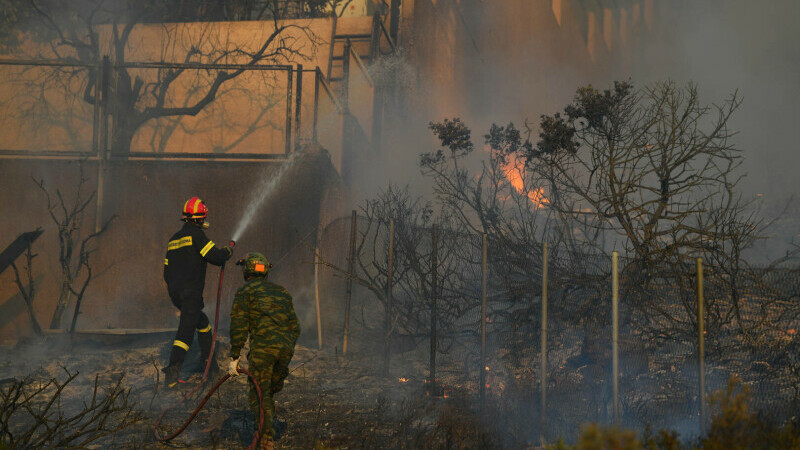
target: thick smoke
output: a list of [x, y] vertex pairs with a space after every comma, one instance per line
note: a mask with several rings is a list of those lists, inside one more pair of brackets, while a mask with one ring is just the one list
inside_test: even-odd
[[745, 157], [744, 171], [749, 174], [741, 186], [746, 191], [784, 197], [800, 193], [800, 179], [793, 174], [798, 163], [797, 151], [800, 134], [797, 124], [800, 119], [800, 105], [796, 100], [800, 95], [800, 83], [797, 75], [800, 70], [800, 32], [796, 25], [800, 15], [800, 3], [792, 0], [772, 0], [755, 2], [744, 0], [706, 0], [700, 1], [661, 2], [659, 13], [665, 21], [661, 26], [666, 28], [662, 37], [651, 44], [643, 62], [632, 75], [639, 82], [668, 78], [697, 82], [705, 102], [719, 102], [738, 89], [743, 99], [742, 107], [731, 123], [740, 134], [735, 141]]
[[[729, 124], [736, 133], [732, 143], [743, 152], [739, 192], [745, 200], [754, 199], [767, 221], [783, 213], [783, 217], [768, 233], [774, 238], [760, 256], [771, 259], [790, 249], [797, 228], [792, 218], [797, 204], [784, 211], [787, 201], [800, 195], [800, 179], [793, 174], [798, 161], [797, 153], [800, 86], [797, 76], [800, 68], [800, 33], [794, 25], [800, 14], [800, 3], [790, 0], [749, 1], [735, 0], [600, 2], [506, 0], [502, 2], [440, 0], [415, 3], [414, 19], [401, 41], [404, 59], [384, 68], [403, 88], [404, 104], [389, 114], [384, 130], [385, 173], [377, 174], [361, 184], [364, 198], [386, 186], [387, 181], [410, 186], [419, 194], [428, 195], [427, 180], [419, 174], [418, 155], [437, 147], [427, 124], [448, 117], [461, 117], [473, 131], [473, 140], [479, 147], [490, 124], [514, 122], [519, 129], [529, 125], [536, 140], [540, 115], [558, 112], [571, 101], [578, 86], [608, 87], [614, 80], [631, 80], [638, 88], [657, 81], [673, 80], [679, 84], [696, 83], [703, 104], [720, 104], [736, 92], [743, 102]], [[623, 12], [634, 19], [623, 25]]]
[[[778, 203], [800, 193], [800, 179], [793, 174], [798, 161], [797, 154], [800, 84], [797, 74], [800, 67], [800, 31], [795, 28], [800, 14], [800, 3], [793, 0], [748, 1], [744, 0], [655, 0], [652, 21], [641, 20], [628, 43], [602, 40], [593, 54], [589, 53], [586, 32], [565, 17], [559, 25], [547, 1], [509, 0], [493, 2], [474, 0], [431, 2], [416, 2], [415, 34], [403, 43], [410, 55], [415, 93], [409, 98], [405, 125], [400, 132], [387, 123], [385, 153], [391, 162], [386, 180], [413, 184], [420, 179], [416, 156], [435, 147], [426, 122], [459, 115], [472, 129], [476, 145], [491, 122], [523, 124], [526, 120], [535, 127], [540, 115], [556, 113], [570, 101], [577, 87], [590, 84], [602, 89], [615, 80], [630, 80], [637, 86], [670, 79], [680, 84], [697, 83], [703, 104], [720, 104], [736, 91], [744, 101], [730, 123], [737, 133], [733, 143], [742, 150], [744, 178], [739, 186], [742, 196]], [[691, 436], [697, 424], [677, 417], [671, 427]], [[600, 2], [589, 3], [628, 5], [645, 2]]]
[[[602, 28], [605, 2], [595, 10], [578, 10], [580, 2], [561, 1], [563, 18], [558, 22], [549, 1], [508, 0], [503, 2], [441, 1], [430, 7], [425, 1], [416, 6], [413, 35], [404, 37], [405, 51], [413, 57], [415, 93], [421, 102], [409, 117], [416, 127], [445, 117], [460, 116], [473, 128], [478, 139], [492, 122], [536, 125], [541, 114], [553, 114], [569, 102], [578, 86], [591, 84], [602, 89], [614, 80], [631, 79], [638, 87], [661, 79], [697, 83], [704, 103], [720, 103], [737, 90], [744, 101], [732, 124], [739, 133], [734, 144], [743, 150], [745, 179], [740, 187], [749, 195], [788, 196], [800, 192], [800, 180], [792, 174], [797, 163], [798, 121], [800, 117], [798, 70], [800, 66], [800, 33], [795, 24], [800, 15], [800, 3], [790, 0], [750, 1], [746, 0], [654, 1], [652, 20], [638, 19], [624, 41], [618, 32], [607, 39], [602, 30], [595, 31], [594, 44], [589, 43], [591, 26], [580, 23], [592, 13]], [[403, 137], [413, 149], [427, 130], [405, 131]], [[646, 2], [621, 3], [629, 15], [635, 3], [644, 11]], [[622, 30], [619, 14], [610, 20], [617, 31]], [[402, 142], [391, 142], [387, 146], [401, 147]]]

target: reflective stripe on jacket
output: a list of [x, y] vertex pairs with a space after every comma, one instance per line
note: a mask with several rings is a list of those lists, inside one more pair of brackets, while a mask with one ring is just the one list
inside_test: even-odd
[[219, 266], [229, 259], [232, 253], [228, 247], [222, 248], [215, 247], [214, 242], [208, 239], [201, 228], [193, 224], [186, 222], [180, 230], [171, 237], [167, 245], [167, 250], [164, 262], [164, 279], [167, 284], [170, 293], [176, 293], [181, 290], [190, 289], [196, 289], [202, 292], [205, 284], [205, 278], [207, 263]]

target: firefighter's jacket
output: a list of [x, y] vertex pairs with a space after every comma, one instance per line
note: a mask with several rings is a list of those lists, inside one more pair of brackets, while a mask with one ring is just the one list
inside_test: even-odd
[[229, 247], [219, 248], [215, 247], [214, 242], [208, 239], [201, 228], [193, 224], [186, 222], [181, 229], [170, 238], [164, 262], [164, 279], [167, 285], [170, 295], [177, 295], [180, 291], [191, 290], [201, 293], [204, 288], [207, 262], [220, 267], [233, 254]]

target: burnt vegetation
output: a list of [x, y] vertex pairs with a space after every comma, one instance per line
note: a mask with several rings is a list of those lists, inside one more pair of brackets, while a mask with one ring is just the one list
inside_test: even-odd
[[[428, 343], [440, 367], [428, 396], [451, 398], [439, 409], [427, 401], [404, 404], [395, 412], [380, 399], [349, 432], [327, 438], [324, 445], [408, 448], [474, 448], [519, 447], [543, 438], [571, 437], [582, 422], [611, 420], [611, 252], [620, 252], [620, 329], [622, 423], [634, 428], [675, 426], [674, 417], [690, 418], [677, 425], [683, 433], [696, 424], [697, 388], [698, 317], [696, 258], [705, 261], [706, 338], [709, 386], [720, 387], [736, 373], [754, 392], [732, 383], [713, 399], [719, 413], [711, 422], [705, 448], [797, 446], [797, 412], [800, 408], [799, 270], [794, 253], [758, 267], [747, 257], [772, 224], [738, 189], [742, 159], [729, 123], [742, 101], [736, 93], [719, 105], [702, 104], [696, 86], [663, 82], [639, 88], [621, 81], [606, 90], [583, 86], [563, 111], [541, 117], [538, 126], [492, 125], [478, 145], [469, 126], [457, 117], [429, 125], [440, 146], [419, 156], [419, 167], [433, 188], [430, 196], [415, 196], [408, 188], [391, 186], [361, 206], [351, 270], [316, 250], [317, 262], [370, 291], [369, 303], [352, 320], [371, 336], [382, 336], [388, 354], [391, 342], [423, 350]], [[149, 145], [161, 152], [183, 116], [197, 116], [220, 97], [241, 89], [233, 82], [254, 66], [292, 64], [309, 56], [298, 44], [303, 39], [318, 41], [309, 28], [292, 19], [324, 16], [328, 4], [343, 12], [349, 0], [177, 1], [117, 2], [44, 0], [0, 1], [0, 45], [7, 51], [32, 38], [41, 59], [54, 59], [74, 65], [19, 74], [33, 98], [18, 111], [33, 129], [47, 121], [80, 146], [68, 112], [56, 110], [47, 98], [54, 89], [76, 102], [97, 107], [99, 122], [113, 121], [111, 136], [95, 136], [120, 153], [129, 152], [136, 133], [147, 126], [158, 128]], [[142, 420], [120, 379], [104, 391], [96, 381], [89, 399], [76, 409], [61, 409], [63, 395], [78, 374], [66, 372], [66, 378], [4, 380], [0, 388], [0, 438], [9, 447], [77, 447], [101, 443]], [[72, 297], [76, 302], [70, 330], [74, 330], [82, 298], [94, 275], [90, 256], [114, 217], [85, 232], [88, 208], [97, 201], [81, 168], [75, 196], [70, 198], [36, 180], [59, 236], [60, 293], [49, 328], [60, 328]], [[161, 61], [184, 64], [143, 69], [130, 62], [135, 28], [145, 24], [213, 21], [270, 20], [273, 28], [248, 46], [227, 46], [200, 27], [191, 38], [165, 24]], [[616, 445], [629, 448], [684, 448], [673, 432], [645, 436], [592, 427], [580, 439], [581, 449]], [[547, 437], [538, 403], [541, 352], [539, 348], [545, 243], [548, 249], [549, 316]], [[32, 266], [36, 254], [28, 246], [25, 268], [12, 267], [35, 333], [44, 335], [32, 311], [35, 294]], [[278, 103], [268, 98], [236, 141], [214, 151], [228, 151], [265, 124], [266, 112]], [[322, 401], [313, 405], [313, 433], [297, 447], [316, 447]], [[482, 317], [483, 235], [487, 243], [487, 315]], [[487, 366], [481, 362], [481, 326], [486, 325]], [[488, 396], [481, 414], [474, 399], [484, 388]], [[343, 417], [350, 413], [345, 397], [334, 411]], [[392, 258], [389, 251], [390, 228], [393, 236]]]
[[[30, 241], [26, 247], [25, 254], [25, 266], [20, 269], [15, 262], [10, 263], [14, 273], [14, 280], [20, 294], [25, 302], [27, 314], [33, 331], [36, 336], [40, 338], [45, 335], [36, 317], [33, 304], [36, 296], [36, 285], [33, 273], [33, 260], [38, 255], [34, 253], [32, 246], [34, 242]], [[40, 234], [42, 231], [40, 227], [34, 232]]]
[[[572, 103], [557, 114], [542, 116], [538, 127], [492, 126], [477, 148], [469, 127], [458, 117], [429, 125], [442, 146], [420, 156], [420, 167], [434, 189], [430, 197], [413, 197], [407, 189], [391, 186], [361, 207], [353, 274], [320, 256], [321, 263], [367, 287], [385, 308], [388, 288], [388, 228], [394, 222], [392, 303], [388, 325], [379, 312], [361, 319], [361, 326], [398, 341], [409, 337], [420, 345], [431, 337], [432, 314], [436, 314], [436, 346], [444, 391], [476, 394], [480, 348], [481, 234], [488, 238], [487, 341], [489, 355], [488, 407], [502, 430], [501, 446], [537, 441], [539, 420], [541, 296], [544, 243], [549, 247], [548, 393], [550, 433], [570, 437], [582, 422], [611, 420], [611, 252], [620, 253], [620, 395], [622, 423], [632, 427], [675, 427], [675, 417], [687, 418], [676, 430], [686, 434], [697, 433], [697, 419], [689, 419], [700, 403], [697, 394], [697, 257], [704, 262], [706, 373], [712, 389], [722, 388], [730, 376], [737, 373], [757, 393], [749, 398], [763, 423], [777, 426], [797, 420], [798, 397], [797, 268], [794, 250], [772, 263], [755, 265], [751, 257], [775, 218], [759, 215], [758, 205], [737, 191], [743, 154], [733, 145], [730, 119], [742, 103], [736, 92], [718, 106], [701, 103], [696, 85], [681, 86], [669, 81], [638, 88], [627, 82], [618, 82], [608, 89], [579, 88]], [[432, 239], [434, 224], [438, 230], [435, 248]]]
[[[94, 231], [86, 231], [87, 215], [95, 201], [96, 191], [86, 192], [88, 180], [85, 174], [83, 161], [80, 161], [78, 171], [78, 181], [75, 191], [74, 197], [65, 196], [59, 188], [53, 193], [45, 186], [44, 179], [34, 180], [36, 185], [44, 195], [48, 213], [57, 230], [59, 242], [60, 288], [59, 295], [49, 328], [54, 329], [61, 328], [63, 316], [73, 295], [75, 299], [74, 312], [69, 331], [74, 333], [80, 310], [81, 302], [94, 275], [91, 264], [91, 256], [97, 249], [97, 240], [104, 234], [115, 219], [116, 214], [102, 221], [98, 220]], [[26, 298], [30, 297], [32, 302], [34, 287], [31, 270], [33, 257], [29, 246], [27, 259], [28, 279], [27, 289], [17, 280], [18, 287]]]
[[46, 379], [29, 378], [3, 380], [0, 386], [0, 445], [4, 448], [84, 448], [94, 445], [108, 445], [118, 433], [140, 422], [144, 418], [130, 400], [130, 390], [123, 385], [124, 376], [120, 376], [105, 387], [99, 376], [95, 376], [93, 386], [81, 403], [69, 398], [67, 392], [79, 374], [63, 368], [63, 374]]
[[[366, 347], [391, 349], [390, 377], [375, 378], [375, 363], [360, 367], [356, 356], [342, 359], [303, 350], [304, 360], [289, 384], [283, 414], [297, 425], [283, 443], [288, 447], [346, 446], [350, 448], [517, 448], [561, 436], [583, 448], [730, 448], [732, 441], [756, 448], [790, 448], [797, 443], [797, 413], [800, 402], [800, 344], [796, 337], [798, 272], [793, 253], [766, 265], [755, 266], [747, 257], [771, 225], [737, 190], [741, 153], [731, 145], [728, 121], [740, 103], [736, 95], [718, 107], [700, 104], [696, 88], [665, 82], [640, 89], [622, 81], [606, 91], [582, 87], [562, 113], [542, 117], [538, 127], [491, 126], [478, 147], [468, 126], [457, 117], [429, 126], [442, 145], [420, 156], [420, 168], [433, 186], [432, 196], [416, 196], [407, 188], [391, 186], [361, 206], [357, 223], [353, 270], [309, 244], [320, 264], [370, 291], [363, 305], [354, 305], [353, 324], [373, 340]], [[587, 422], [611, 423], [611, 251], [620, 252], [620, 386], [621, 424], [629, 429], [666, 431], [638, 433], [593, 426], [575, 434]], [[697, 398], [697, 350], [696, 257], [705, 262], [707, 392], [719, 391], [709, 399]], [[549, 295], [546, 436], [539, 407], [541, 303], [544, 243], [548, 246]], [[487, 367], [480, 368], [482, 235], [487, 240]], [[432, 390], [423, 381], [434, 319], [437, 324], [433, 344], [438, 368]], [[710, 399], [712, 406], [707, 436], [697, 441], [699, 403]], [[368, 394], [396, 390], [399, 374], [405, 401]], [[483, 382], [487, 399], [482, 412], [476, 398]], [[231, 405], [221, 402], [207, 413], [210, 418]], [[339, 387], [344, 378], [364, 395]], [[390, 279], [389, 232], [394, 229]], [[305, 370], [323, 370], [306, 380]]]

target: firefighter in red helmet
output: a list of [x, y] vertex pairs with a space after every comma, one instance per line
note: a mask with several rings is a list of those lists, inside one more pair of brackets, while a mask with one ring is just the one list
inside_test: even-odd
[[169, 239], [164, 264], [164, 277], [172, 303], [180, 310], [180, 322], [171, 351], [169, 365], [164, 369], [166, 386], [170, 389], [177, 384], [181, 368], [192, 341], [196, 329], [201, 350], [201, 357], [204, 364], [210, 357], [212, 366], [210, 370], [219, 370], [210, 352], [212, 343], [212, 327], [207, 316], [203, 312], [203, 294], [207, 263], [220, 266], [232, 256], [232, 247], [226, 246], [221, 248], [215, 247], [214, 242], [208, 239], [203, 230], [208, 228], [206, 220], [208, 209], [199, 197], [193, 197], [184, 204], [183, 215], [184, 226]]

